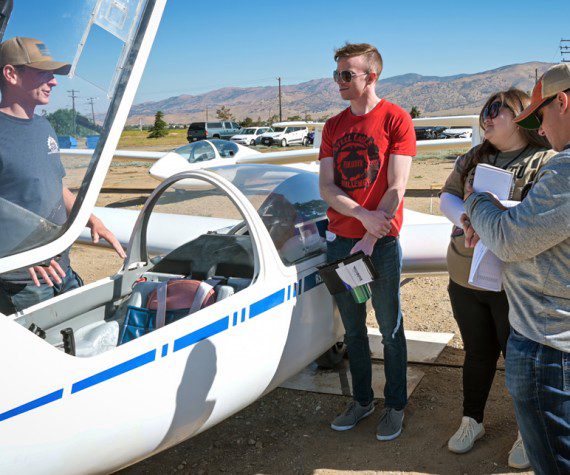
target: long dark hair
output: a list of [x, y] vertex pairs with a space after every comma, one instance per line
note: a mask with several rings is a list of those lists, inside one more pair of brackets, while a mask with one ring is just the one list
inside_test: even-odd
[[[521, 113], [530, 103], [530, 96], [522, 90], [515, 88], [511, 88], [506, 91], [497, 92], [489, 97], [481, 110], [479, 117], [479, 126], [484, 131], [483, 114], [483, 110], [494, 102], [499, 101], [513, 113], [515, 117]], [[499, 150], [489, 141], [484, 139], [482, 143], [477, 146], [471, 159], [465, 166], [460, 178], [464, 182], [470, 171], [480, 162], [483, 157], [499, 153]], [[542, 148], [551, 148], [550, 144], [546, 138], [538, 134], [537, 130], [531, 130], [518, 127], [518, 131], [528, 146]]]

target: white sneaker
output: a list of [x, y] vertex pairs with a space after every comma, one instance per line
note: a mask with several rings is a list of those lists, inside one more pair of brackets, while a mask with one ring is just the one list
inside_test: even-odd
[[519, 430], [517, 439], [514, 443], [509, 453], [508, 462], [509, 467], [517, 469], [525, 469], [530, 468], [530, 464], [524, 445], [521, 435]]
[[475, 442], [485, 434], [485, 431], [482, 423], [478, 423], [472, 418], [467, 416], [463, 416], [461, 424], [457, 432], [448, 440], [448, 449], [455, 453], [462, 454], [471, 450]]

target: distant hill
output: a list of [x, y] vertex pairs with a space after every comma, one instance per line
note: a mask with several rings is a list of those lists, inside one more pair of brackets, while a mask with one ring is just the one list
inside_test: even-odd
[[[535, 69], [541, 74], [549, 67], [550, 63], [530, 62], [521, 64], [516, 64], [474, 74], [462, 74], [444, 77], [419, 75], [412, 73], [381, 79], [377, 87], [378, 94], [409, 111], [413, 105], [419, 108], [423, 116], [452, 115], [478, 113], [486, 98], [494, 92], [514, 86], [529, 92], [534, 85]], [[142, 103], [132, 107], [127, 123], [136, 124], [141, 117], [144, 123], [152, 123], [157, 110], [162, 110], [168, 123], [186, 123], [205, 120], [207, 108], [210, 120], [215, 120], [215, 111], [222, 105], [227, 106], [238, 120], [248, 117], [265, 120], [278, 112], [277, 86], [243, 88], [229, 87], [198, 95], [180, 95], [162, 100]], [[329, 78], [322, 78], [283, 87], [283, 117], [311, 115], [313, 119], [336, 114], [348, 105], [339, 96], [336, 84]]]

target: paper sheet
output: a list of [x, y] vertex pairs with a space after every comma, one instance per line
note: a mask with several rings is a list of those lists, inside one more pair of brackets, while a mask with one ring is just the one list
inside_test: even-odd
[[513, 183], [514, 176], [513, 172], [487, 164], [478, 164], [476, 168], [473, 185], [474, 192], [490, 192], [497, 196], [498, 200], [508, 200], [510, 197], [511, 190]]
[[[478, 241], [474, 249], [474, 253], [471, 265], [468, 283], [482, 289], [498, 292], [502, 291], [502, 280], [504, 263], [485, 246], [482, 241]], [[520, 202], [515, 201], [503, 200], [500, 202], [508, 208], [515, 206]]]
[[351, 263], [345, 264], [340, 264], [336, 270], [337, 273], [344, 283], [353, 288], [372, 282], [373, 278], [368, 268], [362, 259], [359, 259]]

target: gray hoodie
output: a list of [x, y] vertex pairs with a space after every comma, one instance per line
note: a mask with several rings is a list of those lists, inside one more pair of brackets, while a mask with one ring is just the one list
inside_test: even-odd
[[555, 156], [539, 171], [532, 189], [520, 204], [506, 211], [499, 210], [488, 195], [483, 193], [474, 193], [465, 201], [465, 209], [482, 241], [493, 253], [506, 263], [503, 282], [510, 306], [509, 319], [512, 327], [528, 339], [570, 353], [570, 143], [563, 151]]

